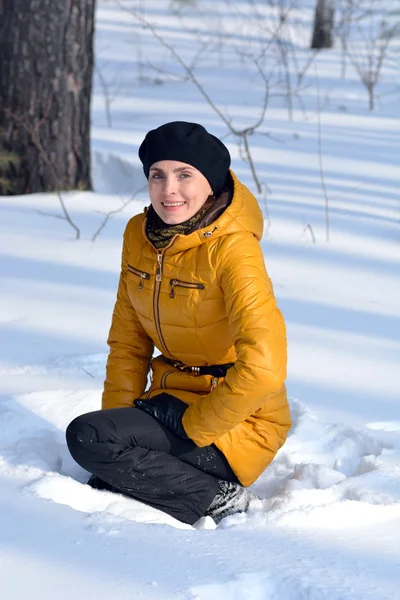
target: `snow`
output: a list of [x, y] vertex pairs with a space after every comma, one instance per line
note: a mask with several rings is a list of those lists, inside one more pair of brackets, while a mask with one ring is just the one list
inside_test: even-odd
[[[254, 191], [250, 168], [241, 160], [236, 141], [193, 85], [181, 80], [183, 74], [164, 48], [117, 3], [100, 1], [97, 8], [96, 60], [110, 86], [112, 127], [107, 127], [103, 90], [95, 76], [92, 140], [95, 193], [63, 193], [68, 210], [82, 232], [80, 241], [66, 222], [43, 213], [61, 214], [55, 194], [38, 194], [0, 199], [0, 596], [12, 600], [45, 600], [95, 597], [99, 600], [118, 597], [152, 600], [390, 600], [400, 599], [400, 199], [400, 145], [399, 74], [395, 57], [384, 66], [375, 112], [369, 113], [366, 93], [350, 63], [342, 80], [339, 48], [320, 54], [305, 76], [307, 86], [294, 99], [293, 121], [289, 120], [284, 96], [276, 77], [262, 132], [249, 139], [258, 174], [271, 190], [264, 202], [266, 233], [262, 242], [266, 263], [288, 326], [289, 354], [288, 387], [294, 424], [286, 444], [252, 488], [261, 499], [252, 502], [248, 513], [226, 518], [217, 527], [210, 518], [201, 519], [193, 528], [127, 497], [94, 490], [85, 485], [88, 475], [69, 457], [64, 438], [65, 427], [76, 415], [99, 408], [107, 349], [106, 340], [118, 281], [122, 235], [126, 221], [148, 202], [136, 149], [147, 130], [173, 118], [200, 121], [229, 145], [236, 174]], [[199, 2], [171, 12], [168, 3], [152, 0], [145, 3], [122, 2], [143, 13], [190, 63], [202, 38], [209, 45], [194, 70], [213, 99], [239, 128], [257, 120], [263, 95], [263, 86], [246, 57], [237, 58], [236, 47], [257, 52], [263, 22], [252, 17], [249, 3]], [[296, 14], [298, 26], [291, 29], [299, 62], [305, 64], [312, 20], [312, 2], [303, 1]], [[330, 242], [325, 239], [325, 211], [318, 155], [318, 118], [321, 126], [322, 158], [330, 210]], [[108, 211], [119, 209], [136, 192], [137, 196], [110, 220], [95, 242], [91, 241]], [[271, 27], [277, 14], [264, 4], [262, 11]], [[319, 78], [321, 113], [317, 116], [316, 72]], [[398, 62], [399, 42], [392, 47]]]

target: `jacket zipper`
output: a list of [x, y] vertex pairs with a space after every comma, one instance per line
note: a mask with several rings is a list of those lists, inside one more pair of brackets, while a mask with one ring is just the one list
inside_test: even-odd
[[153, 309], [157, 333], [164, 353], [171, 356], [166, 345], [162, 334], [161, 327], [159, 311], [159, 299], [161, 286], [162, 276], [163, 252], [157, 252], [157, 265], [153, 299]]
[[153, 310], [157, 334], [159, 338], [164, 354], [172, 356], [166, 345], [162, 334], [159, 313], [159, 300], [162, 277], [162, 273], [163, 255], [166, 250], [170, 248], [179, 234], [174, 235], [167, 246], [161, 251], [156, 249], [155, 247], [148, 238], [146, 234], [146, 217], [142, 224], [142, 231], [144, 236], [149, 242], [152, 247], [157, 253], [157, 258], [156, 279], [154, 287], [153, 302]]
[[127, 267], [129, 272], [133, 273], [141, 278], [138, 286], [138, 290], [141, 291], [143, 288], [143, 280], [149, 280], [150, 278], [150, 274], [139, 270], [135, 268], [128, 264]]
[[200, 283], [196, 283], [186, 282], [179, 280], [175, 279], [171, 279], [170, 282], [171, 287], [170, 298], [174, 298], [175, 294], [174, 290], [175, 286], [193, 289], [204, 289], [204, 285]]

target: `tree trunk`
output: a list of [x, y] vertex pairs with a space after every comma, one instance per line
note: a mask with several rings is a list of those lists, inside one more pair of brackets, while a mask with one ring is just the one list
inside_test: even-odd
[[0, 194], [17, 194], [70, 189], [91, 189], [90, 162], [90, 103], [92, 83], [94, 10], [96, 0], [0, 0]]
[[312, 49], [332, 48], [333, 44], [334, 15], [335, 11], [335, 0], [317, 0], [315, 15], [313, 36], [311, 46]]

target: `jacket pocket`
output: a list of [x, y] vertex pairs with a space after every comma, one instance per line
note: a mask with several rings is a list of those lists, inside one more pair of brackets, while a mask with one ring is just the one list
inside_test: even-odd
[[138, 289], [140, 292], [143, 288], [143, 280], [149, 280], [150, 278], [150, 274], [146, 272], [140, 270], [128, 264], [127, 266], [128, 272], [133, 274], [139, 277], [140, 279], [138, 286]]
[[171, 278], [170, 283], [171, 288], [170, 297], [173, 298], [175, 297], [175, 293], [174, 288], [176, 287], [180, 287], [192, 289], [205, 289], [204, 285], [200, 283], [187, 282], [176, 279], [172, 279]]

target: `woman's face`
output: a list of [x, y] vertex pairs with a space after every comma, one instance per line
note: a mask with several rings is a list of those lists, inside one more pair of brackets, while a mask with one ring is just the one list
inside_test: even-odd
[[209, 182], [199, 170], [192, 166], [182, 162], [171, 160], [165, 160], [154, 163], [150, 168], [148, 182], [150, 199], [153, 207], [158, 216], [166, 223], [171, 225], [183, 223], [198, 212], [212, 192]]

